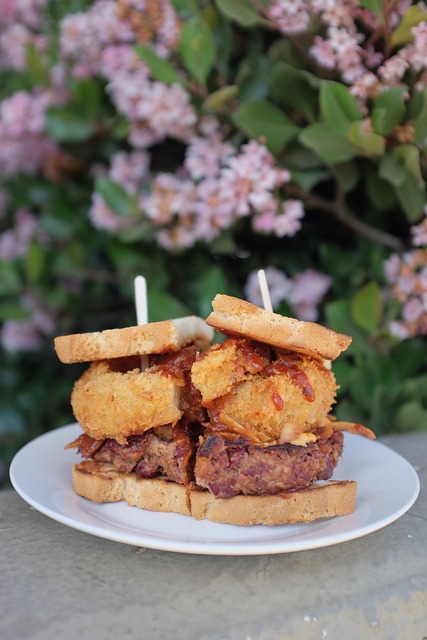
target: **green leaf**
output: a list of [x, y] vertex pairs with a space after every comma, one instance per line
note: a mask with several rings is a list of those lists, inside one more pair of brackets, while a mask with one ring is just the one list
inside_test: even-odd
[[426, 190], [420, 188], [418, 181], [414, 176], [408, 174], [404, 182], [399, 187], [395, 189], [396, 196], [409, 222], [412, 223], [419, 221], [423, 211], [427, 198]]
[[225, 230], [220, 233], [220, 235], [213, 239], [210, 244], [210, 247], [213, 254], [226, 255], [235, 255], [237, 250], [235, 241], [231, 231], [229, 230]]
[[419, 188], [423, 188], [424, 182], [421, 171], [421, 161], [419, 149], [415, 146], [411, 144], [402, 144], [397, 146], [393, 150], [393, 155], [401, 160], [407, 171], [411, 175], [416, 179]]
[[300, 142], [312, 150], [327, 164], [331, 165], [344, 163], [352, 159], [358, 155], [358, 149], [353, 145], [343, 136], [336, 132], [335, 128], [330, 124], [325, 121], [320, 123], [316, 123], [305, 128], [302, 132], [299, 137]]
[[25, 263], [25, 267], [27, 276], [31, 282], [35, 283], [41, 278], [46, 262], [46, 257], [45, 252], [34, 239], [30, 244], [28, 248]]
[[364, 131], [362, 120], [353, 123], [349, 126], [347, 135], [349, 142], [356, 146], [361, 154], [367, 157], [373, 157], [382, 156], [385, 151], [385, 139], [381, 136], [377, 134]]
[[373, 13], [378, 17], [383, 18], [383, 5], [382, 0], [360, 0], [360, 4], [363, 8], [367, 9]]
[[263, 18], [258, 12], [254, 11], [253, 6], [254, 3], [250, 0], [216, 0], [216, 4], [219, 10], [227, 17], [244, 27], [251, 27], [259, 24], [268, 26], [268, 21]]
[[147, 286], [147, 294], [148, 316], [149, 322], [156, 322], [189, 315], [190, 310], [178, 300], [167, 292], [154, 289], [153, 287]]
[[410, 401], [403, 403], [398, 409], [395, 415], [394, 414], [393, 425], [394, 429], [399, 432], [412, 432], [424, 430], [427, 423], [427, 410], [424, 408], [419, 400], [410, 400]]
[[316, 185], [323, 181], [327, 181], [330, 177], [330, 173], [326, 170], [315, 169], [311, 170], [300, 171], [296, 170], [292, 170], [292, 181], [306, 191], [306, 192], [310, 192]]
[[148, 67], [152, 75], [155, 79], [168, 85], [176, 83], [182, 83], [182, 78], [174, 66], [168, 61], [157, 55], [152, 48], [146, 45], [139, 44], [135, 45], [134, 49], [138, 55]]
[[31, 317], [31, 312], [23, 307], [17, 302], [10, 302], [6, 301], [0, 303], [0, 322], [3, 322], [7, 320], [25, 320]]
[[379, 284], [372, 280], [356, 292], [351, 301], [351, 310], [352, 318], [356, 325], [370, 334], [378, 329], [380, 324], [383, 312], [383, 300]]
[[378, 174], [380, 178], [390, 183], [395, 187], [400, 187], [405, 182], [407, 175], [407, 171], [401, 159], [392, 152], [389, 152], [382, 158], [379, 165]]
[[364, 178], [367, 194], [371, 202], [379, 212], [388, 211], [396, 206], [396, 200], [393, 189], [390, 189], [390, 184], [381, 178], [376, 170], [373, 170], [373, 166], [368, 166], [364, 172]]
[[95, 185], [95, 191], [101, 195], [109, 208], [117, 214], [125, 216], [132, 216], [135, 212], [135, 206], [134, 199], [124, 190], [122, 186], [105, 176], [97, 178]]
[[311, 74], [303, 70], [297, 69], [282, 60], [278, 60], [274, 65], [272, 69], [271, 80], [271, 95], [275, 102], [281, 103], [290, 107], [294, 110], [296, 114], [302, 114], [309, 122], [313, 122], [315, 119], [318, 95], [318, 79]]
[[171, 0], [172, 5], [177, 12], [182, 18], [187, 18], [196, 15], [198, 11], [198, 4], [197, 0]]
[[320, 109], [323, 120], [333, 126], [336, 131], [343, 134], [346, 134], [350, 124], [356, 121], [360, 121], [362, 117], [360, 109], [356, 100], [350, 93], [347, 87], [339, 83], [325, 80], [320, 83]]
[[375, 103], [372, 113], [373, 132], [382, 135], [387, 135], [392, 132], [396, 125], [400, 123], [404, 116], [406, 111], [405, 96], [407, 92], [407, 87], [394, 87], [381, 93]]
[[69, 86], [71, 94], [70, 105], [71, 103], [73, 113], [87, 117], [88, 120], [93, 120], [98, 117], [101, 109], [103, 98], [103, 86], [93, 78], [85, 78], [79, 79], [72, 77], [69, 81]]
[[351, 305], [348, 300], [340, 299], [325, 305], [324, 309], [326, 321], [326, 326], [331, 328], [340, 333], [346, 334], [352, 337], [352, 342], [345, 354], [358, 356], [368, 352], [368, 346], [366, 342], [366, 335], [355, 324], [351, 312]]
[[408, 109], [408, 118], [414, 120], [414, 142], [422, 148], [426, 148], [427, 144], [427, 87], [424, 87], [423, 90], [415, 93]]
[[239, 89], [237, 85], [228, 85], [223, 87], [218, 90], [211, 93], [204, 101], [201, 108], [205, 111], [220, 111], [226, 106], [228, 102], [235, 98], [237, 94]]
[[357, 163], [354, 161], [350, 161], [345, 163], [333, 165], [330, 170], [332, 175], [339, 185], [341, 190], [346, 193], [350, 192], [357, 184], [359, 180], [359, 171]]
[[234, 82], [240, 86], [239, 95], [239, 99], [242, 101], [265, 98], [269, 93], [271, 82], [271, 62], [270, 57], [257, 53], [252, 53], [243, 60], [236, 78]]
[[425, 184], [421, 173], [421, 160], [418, 149], [414, 145], [406, 144], [397, 146], [382, 159], [379, 168], [379, 176], [393, 185], [396, 197], [410, 222], [416, 222], [421, 215], [426, 198]]
[[26, 70], [30, 77], [32, 83], [44, 87], [49, 87], [49, 69], [43, 58], [43, 54], [30, 42], [26, 47], [26, 57], [25, 55]]
[[205, 85], [208, 76], [214, 65], [216, 56], [216, 46], [214, 37], [211, 29], [205, 21], [195, 16], [186, 20], [181, 32], [180, 50], [184, 66], [187, 70], [200, 84]]
[[217, 293], [226, 293], [228, 290], [228, 283], [222, 269], [219, 266], [215, 265], [204, 271], [199, 281], [199, 314], [203, 317], [207, 317], [212, 310], [212, 301]]
[[153, 226], [150, 222], [146, 220], [142, 220], [118, 231], [117, 234], [118, 238], [124, 243], [132, 244], [140, 241], [151, 242], [153, 241], [155, 236]]
[[407, 8], [399, 24], [392, 34], [391, 41], [393, 47], [404, 45], [414, 39], [411, 31], [413, 27], [417, 25], [422, 21], [427, 21], [427, 12], [422, 5], [412, 5]]
[[225, 78], [229, 76], [230, 61], [235, 45], [235, 36], [232, 23], [224, 16], [216, 12], [216, 20], [213, 27], [213, 31], [216, 43], [217, 52], [215, 65], [218, 72], [220, 74]]
[[299, 130], [287, 117], [283, 112], [272, 104], [264, 100], [251, 100], [243, 103], [232, 113], [232, 122], [248, 136], [257, 139], [264, 136], [267, 145], [273, 153], [277, 153], [292, 139], [296, 136]]
[[71, 112], [65, 107], [52, 107], [47, 111], [45, 116], [46, 120], [46, 129], [49, 135], [59, 142], [70, 143], [82, 142], [88, 140], [95, 133], [95, 125], [92, 120], [84, 116]]
[[[427, 345], [425, 340], [421, 339], [413, 339], [415, 340], [400, 342], [394, 347], [391, 355], [396, 364], [402, 378], [403, 379], [407, 379], [412, 377], [424, 370], [425, 363], [427, 360]], [[427, 385], [424, 386], [427, 390]]]
[[18, 295], [21, 290], [21, 281], [19, 272], [16, 268], [13, 262], [8, 262], [0, 260], [0, 295]]

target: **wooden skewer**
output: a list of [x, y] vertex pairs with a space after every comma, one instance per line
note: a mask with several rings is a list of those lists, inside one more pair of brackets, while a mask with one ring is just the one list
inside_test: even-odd
[[260, 287], [264, 308], [268, 311], [273, 312], [272, 305], [268, 285], [266, 278], [265, 271], [262, 269], [258, 271], [258, 279]]
[[[141, 275], [137, 275], [134, 280], [134, 288], [136, 312], [137, 324], [140, 325], [147, 324], [148, 322], [147, 288], [146, 283], [146, 279]], [[148, 355], [140, 355], [141, 371], [144, 371], [149, 366], [149, 359]]]

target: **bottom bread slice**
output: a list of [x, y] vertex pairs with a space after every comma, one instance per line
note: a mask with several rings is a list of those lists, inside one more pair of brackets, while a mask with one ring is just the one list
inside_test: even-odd
[[205, 519], [220, 523], [239, 525], [253, 525], [257, 524], [274, 525], [302, 522], [311, 522], [317, 519], [351, 514], [355, 507], [357, 485], [356, 481], [331, 481], [315, 484], [307, 488], [289, 491], [274, 495], [265, 495], [253, 496], [239, 495], [225, 499], [216, 498], [208, 491], [196, 489], [158, 478], [144, 480], [133, 473], [118, 472], [111, 464], [86, 461], [73, 465], [72, 474], [74, 488], [77, 494], [98, 503], [123, 501], [132, 506], [159, 512], [170, 512], [191, 516], [197, 520]]

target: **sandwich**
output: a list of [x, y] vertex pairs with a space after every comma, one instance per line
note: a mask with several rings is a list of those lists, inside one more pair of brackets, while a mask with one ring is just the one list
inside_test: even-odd
[[184, 488], [189, 482], [189, 462], [194, 450], [194, 442], [198, 437], [197, 427], [206, 417], [199, 393], [191, 383], [191, 367], [198, 354], [210, 345], [214, 331], [201, 318], [190, 316], [177, 319], [97, 332], [60, 336], [55, 338], [54, 345], [59, 360], [64, 363], [91, 363], [74, 384], [71, 395], [71, 407], [82, 432], [67, 448], [75, 448], [83, 460], [72, 466], [72, 481], [77, 494], [99, 503], [123, 499], [148, 509], [174, 511], [188, 513]]
[[[366, 427], [334, 419], [331, 412], [338, 388], [330, 364], [351, 344], [351, 338], [314, 323], [284, 317], [233, 297], [219, 294], [212, 302], [213, 310], [204, 323], [200, 318], [191, 332], [185, 318], [177, 321], [185, 338], [174, 342], [165, 339], [167, 323], [154, 323], [122, 330], [55, 338], [55, 348], [62, 362], [93, 361], [74, 386], [70, 403], [83, 432], [69, 447], [76, 447], [83, 460], [73, 465], [72, 477], [76, 494], [99, 503], [121, 501], [147, 510], [179, 513], [197, 519], [239, 525], [278, 525], [346, 515], [354, 512], [357, 486], [353, 480], [334, 480], [332, 476], [344, 447], [344, 430], [371, 438], [376, 436]], [[141, 371], [137, 359], [142, 355], [148, 357], [148, 367]], [[211, 345], [213, 329], [222, 334], [223, 341]], [[142, 331], [146, 335], [156, 331], [157, 340], [136, 338]]]

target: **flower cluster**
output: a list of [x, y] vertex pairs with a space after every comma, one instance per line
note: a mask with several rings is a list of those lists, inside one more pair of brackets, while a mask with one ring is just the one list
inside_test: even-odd
[[45, 113], [48, 107], [54, 103], [56, 97], [50, 92], [37, 90], [33, 92], [23, 91], [18, 92], [0, 102], [0, 173], [7, 178], [22, 174], [34, 174], [45, 166], [50, 156], [57, 154], [59, 148], [56, 142], [47, 136], [45, 130]]
[[[381, 195], [395, 218], [417, 219], [425, 202], [425, 152], [427, 93], [427, 8], [424, 2], [363, 3], [358, 0], [275, 0], [238, 4], [232, 12], [220, 3], [172, 2], [168, 0], [78, 0], [70, 12], [44, 0], [7, 0], [0, 5], [0, 67], [9, 79], [0, 94], [0, 259], [8, 265], [24, 260], [33, 243], [53, 251], [72, 246], [50, 281], [68, 282], [63, 273], [76, 261], [82, 274], [81, 237], [88, 231], [99, 235], [106, 256], [116, 255], [116, 243], [134, 244], [138, 256], [149, 246], [170, 257], [199, 249], [210, 265], [213, 246], [225, 248], [233, 258], [247, 251], [251, 261], [241, 261], [236, 280], [252, 301], [260, 302], [253, 270], [255, 261], [264, 262], [275, 306], [284, 300], [296, 316], [307, 321], [320, 318], [325, 295], [334, 296], [334, 277], [329, 259], [319, 264], [307, 255], [315, 244], [308, 237], [314, 228], [321, 247], [326, 226], [319, 220], [325, 211], [350, 234], [359, 233], [366, 242], [382, 242], [392, 255], [385, 266], [392, 295], [403, 304], [402, 319], [392, 325], [392, 333], [406, 338], [425, 333], [425, 225], [414, 225], [412, 250], [397, 255], [400, 240], [371, 226]], [[27, 205], [18, 185], [21, 179], [32, 181]], [[58, 196], [48, 189], [61, 185], [65, 206], [58, 215]], [[17, 345], [10, 321], [3, 333], [3, 341]], [[29, 283], [22, 279], [22, 296], [32, 287], [37, 300], [37, 277]], [[261, 39], [251, 38], [257, 28], [264, 31]], [[39, 223], [42, 217], [48, 220], [43, 234]], [[37, 322], [32, 336], [43, 334]], [[25, 305], [30, 316], [37, 307]], [[64, 184], [76, 174], [75, 184]]]
[[33, 351], [39, 349], [43, 344], [46, 337], [51, 337], [57, 325], [57, 323], [54, 312], [47, 306], [46, 302], [42, 300], [32, 292], [28, 292], [21, 299], [22, 308], [27, 312], [28, 318], [20, 320], [16, 319], [5, 320], [0, 330], [0, 343], [5, 351], [14, 352], [18, 352]]
[[425, 206], [425, 220], [411, 228], [412, 242], [412, 250], [406, 251], [401, 255], [392, 254], [385, 263], [386, 276], [391, 287], [391, 295], [402, 305], [401, 317], [391, 322], [390, 329], [392, 335], [401, 340], [412, 338], [418, 335], [427, 336], [427, 206]]

